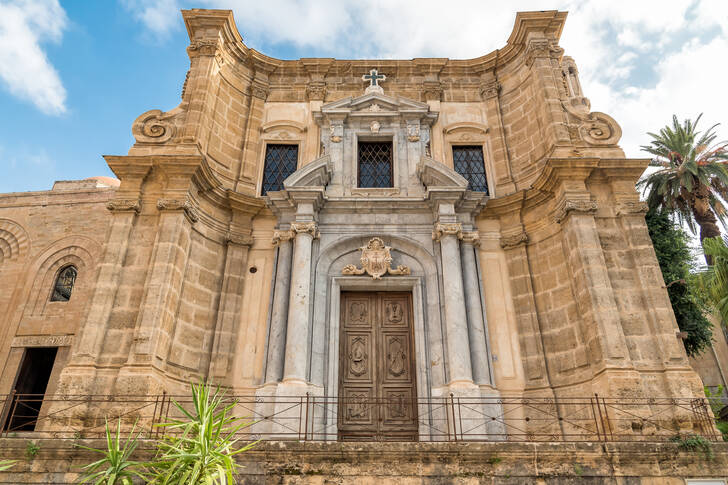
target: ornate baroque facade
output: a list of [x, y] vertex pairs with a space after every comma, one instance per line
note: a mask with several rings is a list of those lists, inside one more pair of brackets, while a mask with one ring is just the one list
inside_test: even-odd
[[[16, 386], [23, 357], [29, 348], [58, 348], [45, 393], [129, 395], [182, 392], [189, 382], [207, 377], [240, 393], [262, 396], [271, 408], [283, 397], [305, 394], [396, 399], [466, 396], [568, 397], [600, 395], [616, 397], [689, 397], [702, 395], [702, 384], [688, 363], [643, 217], [645, 208], [633, 186], [649, 161], [626, 158], [619, 146], [620, 126], [605, 113], [593, 112], [580, 86], [576, 65], [557, 44], [567, 14], [554, 11], [520, 13], [504, 48], [475, 59], [349, 60], [310, 58], [288, 61], [270, 58], [244, 45], [229, 11], [189, 10], [182, 12], [190, 38], [190, 66], [179, 106], [168, 112], [150, 110], [131, 126], [136, 142], [127, 155], [104, 157], [121, 182], [118, 188], [88, 182], [58, 183], [51, 192], [0, 195], [0, 395]], [[362, 410], [351, 408], [338, 432], [357, 433]], [[55, 281], [71, 265], [76, 271], [68, 299]], [[418, 431], [403, 426], [393, 431], [407, 436]]]

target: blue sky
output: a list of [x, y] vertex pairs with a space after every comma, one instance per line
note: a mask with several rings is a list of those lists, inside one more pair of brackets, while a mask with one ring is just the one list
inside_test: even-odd
[[[648, 141], [643, 132], [658, 130], [675, 113], [682, 118], [705, 112], [704, 123], [728, 123], [728, 96], [724, 95], [728, 71], [728, 0], [663, 1], [575, 0], [494, 2], [481, 0], [446, 2], [450, 10], [442, 11], [442, 1], [373, 0], [366, 2], [342, 0], [293, 1], [205, 0], [128, 0], [112, 1], [0, 0], [0, 192], [50, 189], [54, 180], [79, 179], [96, 175], [111, 175], [101, 154], [125, 154], [133, 142], [130, 127], [136, 116], [150, 109], [170, 110], [179, 103], [180, 90], [189, 62], [185, 50], [188, 41], [179, 8], [233, 8], [238, 27], [247, 44], [273, 57], [406, 58], [429, 56], [463, 58], [479, 56], [505, 44], [517, 10], [557, 9], [570, 11], [561, 44], [578, 65], [585, 94], [591, 99], [593, 109], [611, 114], [623, 127], [622, 145], [628, 156], [641, 156], [639, 145]], [[721, 127], [722, 138], [728, 138], [728, 131]]]

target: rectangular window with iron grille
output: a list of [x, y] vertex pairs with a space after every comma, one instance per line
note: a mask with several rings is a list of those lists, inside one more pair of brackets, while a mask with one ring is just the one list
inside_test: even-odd
[[283, 181], [297, 170], [298, 149], [298, 145], [278, 144], [268, 144], [266, 150], [261, 195], [265, 195], [268, 191], [275, 191], [284, 190]]
[[391, 141], [373, 142], [359, 141], [358, 146], [358, 187], [363, 188], [382, 188], [393, 187], [393, 174], [392, 169], [393, 161], [393, 147]]
[[481, 146], [453, 146], [453, 159], [455, 171], [468, 180], [469, 184], [468, 188], [473, 191], [488, 193], [488, 189], [484, 161], [483, 151]]

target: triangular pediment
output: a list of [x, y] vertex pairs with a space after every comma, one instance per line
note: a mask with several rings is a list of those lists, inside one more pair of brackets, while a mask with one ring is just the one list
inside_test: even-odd
[[333, 114], [370, 113], [375, 114], [378, 112], [401, 113], [419, 113], [424, 114], [428, 113], [430, 109], [428, 104], [406, 98], [398, 97], [392, 97], [377, 93], [369, 93], [358, 97], [348, 97], [340, 100], [325, 104], [321, 108], [322, 114]]

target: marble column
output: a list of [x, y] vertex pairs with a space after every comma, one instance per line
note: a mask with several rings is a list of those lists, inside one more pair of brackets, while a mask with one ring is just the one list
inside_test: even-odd
[[308, 356], [308, 343], [310, 327], [309, 312], [311, 277], [311, 266], [312, 244], [314, 238], [318, 237], [318, 231], [316, 222], [293, 222], [290, 229], [295, 235], [293, 247], [293, 259], [292, 263], [285, 350], [284, 381], [291, 381], [306, 382], [306, 372]]
[[481, 297], [479, 280], [475, 255], [475, 247], [479, 245], [479, 236], [477, 232], [463, 233], [460, 247], [462, 264], [465, 300], [467, 317], [473, 379], [476, 384], [492, 385], [484, 314]]
[[462, 233], [461, 223], [436, 223], [433, 233], [433, 238], [440, 243], [441, 250], [445, 323], [450, 384], [458, 382], [473, 382], [469, 340], [465, 307], [462, 272], [458, 240]]
[[276, 269], [275, 284], [271, 314], [271, 319], [268, 343], [265, 382], [279, 382], [283, 377], [284, 362], [286, 341], [286, 327], [288, 315], [290, 281], [291, 277], [292, 238], [294, 233], [290, 231], [274, 231], [273, 243], [278, 246], [278, 256]]

